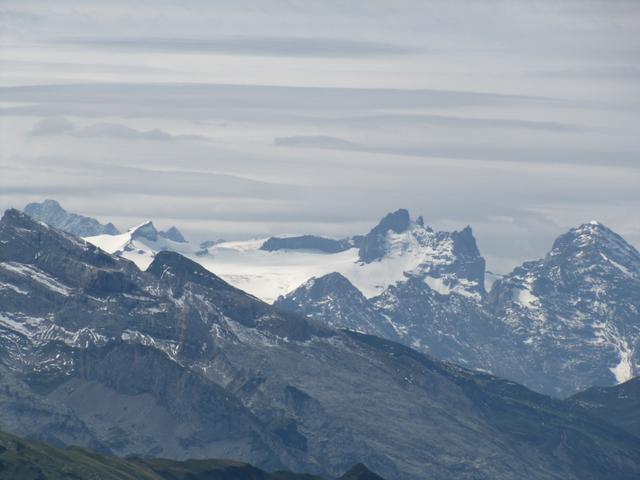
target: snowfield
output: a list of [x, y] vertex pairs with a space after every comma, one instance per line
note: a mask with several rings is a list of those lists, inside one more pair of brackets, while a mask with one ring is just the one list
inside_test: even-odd
[[[381, 294], [387, 287], [405, 279], [407, 273], [419, 273], [421, 266], [445, 265], [455, 259], [451, 239], [440, 239], [436, 232], [414, 223], [410, 229], [403, 233], [387, 232], [387, 254], [378, 261], [367, 263], [360, 262], [357, 247], [337, 253], [325, 253], [320, 251], [295, 249], [287, 250], [267, 251], [259, 249], [268, 238], [239, 241], [222, 242], [203, 250], [189, 243], [178, 243], [159, 236], [150, 221], [119, 235], [100, 235], [84, 239], [109, 253], [114, 253], [133, 261], [140, 269], [145, 270], [152, 261], [156, 252], [164, 250], [176, 251], [195, 261], [233, 285], [269, 303], [273, 303], [279, 296], [289, 293], [311, 278], [337, 272], [345, 276], [368, 298]], [[431, 279], [440, 283], [439, 292], [448, 295], [449, 289], [439, 279]], [[465, 294], [464, 288], [457, 287], [456, 293]]]
[[147, 268], [157, 251], [166, 250], [176, 251], [195, 261], [233, 285], [269, 303], [273, 303], [278, 297], [290, 292], [311, 278], [338, 271], [349, 279], [368, 298], [378, 295], [389, 286], [405, 278], [405, 272], [413, 271], [430, 257], [436, 258], [438, 252], [421, 250], [411, 235], [390, 233], [391, 248], [388, 256], [377, 262], [366, 264], [359, 261], [357, 247], [333, 254], [310, 250], [290, 250], [266, 251], [259, 249], [267, 238], [219, 243], [203, 251], [188, 243], [178, 243], [159, 237], [154, 241], [142, 236], [138, 237], [134, 234], [140, 226], [119, 235], [100, 235], [84, 239], [109, 253], [116, 253], [134, 262], [142, 270]]

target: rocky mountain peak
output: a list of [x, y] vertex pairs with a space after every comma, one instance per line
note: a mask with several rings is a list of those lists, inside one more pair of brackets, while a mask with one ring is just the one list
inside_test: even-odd
[[640, 265], [640, 253], [619, 235], [604, 225], [595, 221], [591, 221], [573, 229], [557, 238], [548, 257], [572, 258], [572, 262], [577, 265], [586, 263], [594, 264], [612, 262], [627, 269], [637, 269]]
[[389, 231], [397, 233], [402, 233], [409, 229], [411, 222], [408, 210], [404, 209], [399, 209], [384, 216], [380, 222], [361, 240], [359, 251], [359, 257], [362, 262], [369, 263], [378, 260], [383, 257], [386, 252], [386, 236]]
[[92, 218], [67, 212], [56, 200], [48, 199], [40, 203], [30, 203], [24, 208], [24, 212], [31, 217], [71, 234], [81, 237], [92, 236], [104, 234], [117, 235], [119, 232], [115, 226], [111, 223], [104, 225]]
[[171, 284], [175, 291], [175, 287], [182, 287], [185, 283], [190, 282], [204, 286], [208, 288], [220, 290], [231, 290], [235, 291], [236, 289], [220, 278], [197, 263], [176, 252], [168, 251], [162, 251], [157, 253], [146, 271], [159, 279], [166, 281]]
[[33, 212], [41, 212], [41, 214], [46, 215], [54, 216], [55, 215], [65, 215], [68, 213], [62, 207], [58, 201], [51, 199], [46, 199], [40, 203], [30, 203], [25, 207], [25, 211], [30, 210]]
[[[366, 303], [366, 299], [362, 293], [343, 275], [337, 272], [333, 272], [319, 277], [313, 277], [288, 294], [280, 297], [276, 300], [275, 305], [281, 308], [293, 311], [302, 309], [304, 305], [309, 305], [313, 302], [321, 302], [323, 309], [343, 308], [346, 299], [352, 302], [356, 301], [360, 308]], [[305, 312], [308, 316], [311, 312]]]
[[129, 230], [131, 239], [139, 239], [143, 238], [152, 241], [157, 241], [158, 237], [158, 232], [154, 225], [153, 225], [152, 221], [146, 221], [138, 226], [134, 227]]
[[293, 291], [277, 299], [274, 305], [280, 309], [299, 312], [309, 317], [321, 320], [333, 327], [347, 328], [359, 331], [371, 332], [387, 337], [393, 334], [392, 327], [386, 319], [375, 311], [372, 306], [362, 293], [342, 274], [334, 272], [320, 277], [312, 278]]
[[319, 291], [316, 293], [322, 294], [319, 290], [325, 291], [329, 287], [332, 292], [334, 288], [339, 288], [345, 291], [357, 290], [355, 286], [343, 275], [337, 272], [333, 272], [321, 277], [316, 277], [309, 280], [310, 281], [303, 285], [310, 291]]
[[21, 212], [12, 209], [6, 211], [0, 223], [0, 271], [21, 285], [35, 285], [40, 295], [47, 297], [66, 298], [81, 289], [99, 295], [130, 289], [130, 283], [124, 278], [128, 275], [136, 276], [137, 268], [126, 260], [113, 257], [83, 240], [40, 222]]
[[453, 242], [454, 251], [456, 255], [473, 256], [475, 257], [480, 256], [480, 252], [477, 246], [476, 240], [470, 226], [466, 226], [462, 231], [455, 231], [451, 234]]
[[14, 208], [6, 209], [1, 220], [2, 224], [7, 225], [33, 225], [33, 219], [29, 218], [30, 216]]
[[188, 243], [180, 231], [174, 226], [172, 226], [166, 231], [162, 231], [158, 232], [158, 235], [172, 241], [179, 243]]
[[69, 244], [85, 246], [84, 242], [62, 232], [53, 230], [49, 225], [34, 219], [28, 215], [16, 209], [7, 209], [0, 221], [0, 239], [2, 239], [2, 248], [0, 252], [0, 261], [5, 257], [19, 258], [20, 262], [30, 263], [42, 256], [50, 255], [52, 250], [61, 245], [68, 249]]
[[410, 215], [408, 210], [401, 208], [384, 216], [376, 227], [373, 228], [371, 232], [383, 233], [383, 234], [390, 230], [394, 231], [396, 233], [401, 233], [407, 230], [410, 225]]
[[574, 228], [557, 238], [551, 251], [541, 260], [526, 262], [495, 283], [491, 291], [489, 303], [495, 315], [521, 338], [530, 363], [547, 365], [539, 379], [530, 379], [529, 385], [555, 383], [556, 390], [553, 394], [564, 395], [594, 384], [606, 385], [627, 380], [638, 373], [637, 344], [640, 334], [637, 313], [640, 308], [640, 253], [620, 236], [599, 222], [589, 222]]

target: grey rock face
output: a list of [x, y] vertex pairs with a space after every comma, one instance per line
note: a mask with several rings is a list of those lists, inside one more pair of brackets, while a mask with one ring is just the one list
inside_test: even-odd
[[459, 277], [471, 280], [477, 282], [477, 291], [484, 293], [485, 272], [486, 268], [485, 260], [481, 255], [471, 229], [469, 225], [459, 232], [455, 231], [450, 234], [453, 241], [453, 250], [455, 253], [456, 261], [452, 268]]
[[171, 226], [166, 232], [162, 231], [158, 232], [158, 235], [163, 237], [169, 240], [179, 243], [187, 243], [184, 237], [180, 231], [174, 226]]
[[273, 305], [284, 310], [296, 311], [312, 318], [324, 319], [331, 327], [340, 327], [378, 335], [387, 338], [394, 338], [393, 326], [383, 315], [379, 314], [357, 288], [351, 284], [347, 278], [338, 273], [332, 273], [318, 278], [313, 278], [286, 296], [281, 296]]
[[463, 365], [495, 372], [499, 364], [499, 358], [495, 354], [503, 344], [508, 344], [510, 337], [505, 335], [503, 327], [480, 307], [477, 299], [455, 294], [443, 295], [426, 286], [422, 279], [414, 277], [390, 287], [379, 296], [370, 300], [376, 312], [391, 320], [396, 334], [394, 339], [437, 357]]
[[153, 242], [157, 241], [159, 233], [151, 221], [147, 221], [131, 230], [131, 239], [145, 239], [149, 240]]
[[392, 231], [396, 233], [401, 233], [405, 231], [409, 228], [410, 222], [409, 212], [405, 209], [401, 209], [388, 214], [381, 220], [379, 224], [375, 227], [360, 241], [359, 250], [359, 257], [362, 262], [369, 263], [378, 260], [384, 256], [386, 252], [386, 236], [387, 232]]
[[353, 247], [348, 240], [338, 240], [311, 235], [302, 235], [304, 236], [286, 237], [272, 237], [263, 243], [260, 250], [270, 251], [274, 251], [292, 249], [298, 249], [315, 250], [327, 253], [337, 253]]
[[514, 333], [518, 347], [513, 353], [527, 365], [539, 367], [528, 369], [528, 385], [559, 396], [565, 396], [595, 385], [606, 386], [630, 379], [640, 371], [640, 259], [640, 253], [611, 230], [599, 223], [592, 222], [573, 229], [556, 240], [551, 251], [542, 260], [527, 262], [494, 284], [487, 304], [495, 317]]
[[46, 200], [41, 203], [33, 203], [29, 204], [24, 208], [24, 212], [31, 217], [79, 237], [83, 237], [99, 235], [103, 234], [116, 235], [120, 233], [112, 223], [104, 225], [92, 218], [70, 213], [63, 209], [57, 201], [53, 200]]
[[20, 404], [35, 408], [14, 408], [13, 431], [34, 436], [52, 436], [65, 443], [95, 443], [114, 453], [180, 458], [233, 457], [268, 468], [283, 466], [293, 470], [337, 476], [360, 461], [389, 479], [414, 480], [429, 478], [556, 479], [636, 478], [640, 473], [640, 439], [592, 417], [562, 402], [534, 393], [511, 382], [437, 361], [397, 343], [353, 332], [336, 330], [303, 316], [278, 310], [232, 287], [188, 259], [171, 252], [159, 252], [147, 272], [140, 272], [131, 262], [107, 254], [78, 239], [38, 223], [11, 209], [0, 223], [0, 413], [14, 396], [2, 392], [20, 391]]

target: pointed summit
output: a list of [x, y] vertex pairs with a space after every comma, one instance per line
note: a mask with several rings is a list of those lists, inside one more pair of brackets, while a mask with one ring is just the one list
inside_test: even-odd
[[589, 262], [594, 265], [612, 261], [616, 265], [621, 266], [626, 270], [630, 269], [637, 271], [640, 267], [640, 253], [621, 236], [601, 223], [593, 220], [572, 229], [556, 239], [547, 257], [572, 258], [575, 264], [585, 264]]
[[40, 203], [31, 203], [26, 206], [24, 210], [27, 214], [33, 217], [37, 215], [46, 216], [52, 219], [55, 219], [59, 217], [66, 217], [67, 211], [63, 209], [59, 202], [55, 200], [51, 199], [46, 199]]
[[374, 232], [385, 233], [390, 230], [394, 231], [396, 233], [401, 233], [407, 230], [410, 224], [410, 215], [407, 209], [399, 209], [390, 213], [389, 213], [383, 217], [379, 223], [370, 233]]
[[393, 334], [392, 327], [384, 317], [375, 311], [362, 293], [342, 274], [334, 272], [320, 277], [312, 278], [293, 291], [277, 299], [273, 305], [284, 310], [294, 311], [322, 321], [335, 328], [347, 328], [353, 330], [377, 335], [388, 338]]
[[117, 235], [119, 232], [115, 226], [111, 223], [103, 225], [93, 218], [67, 212], [56, 200], [48, 199], [40, 203], [30, 203], [24, 208], [24, 212], [31, 217], [42, 222], [76, 236], [81, 237], [92, 236], [104, 234], [113, 235]]
[[62, 231], [52, 228], [43, 222], [39, 221], [16, 209], [7, 209], [0, 221], [0, 261], [11, 259], [25, 263], [32, 263], [37, 260], [42, 261], [55, 260], [52, 251], [62, 251], [66, 252], [79, 246], [84, 247], [84, 242]]
[[166, 231], [162, 231], [158, 232], [158, 235], [172, 241], [179, 243], [187, 243], [187, 242], [181, 232], [174, 226], [172, 226]]
[[386, 236], [389, 231], [397, 233], [403, 233], [410, 227], [411, 223], [409, 212], [405, 209], [399, 209], [394, 212], [385, 215], [376, 227], [375, 227], [362, 239], [359, 250], [359, 259], [366, 264], [380, 259], [386, 254]]
[[470, 226], [466, 226], [463, 230], [451, 232], [454, 244], [454, 248], [457, 254], [465, 254], [473, 256], [481, 256], [474, 236]]
[[131, 228], [129, 231], [131, 239], [138, 239], [143, 238], [152, 241], [157, 241], [158, 236], [158, 232], [152, 222], [153, 221], [147, 221], [136, 227]]
[[169, 282], [174, 289], [180, 291], [185, 283], [190, 282], [205, 286], [206, 287], [218, 290], [237, 291], [237, 289], [200, 265], [178, 253], [169, 251], [162, 251], [157, 253], [146, 271], [158, 278]]
[[526, 262], [501, 279], [495, 282], [490, 293], [489, 304], [497, 318], [519, 335], [523, 345], [532, 346], [517, 354], [525, 365], [533, 366], [525, 378], [513, 377], [529, 386], [553, 395], [565, 396], [594, 384], [605, 385], [622, 382], [638, 374], [637, 345], [640, 333], [636, 315], [640, 307], [640, 253], [620, 236], [599, 222], [589, 222], [574, 228], [557, 238], [552, 249], [543, 259]]
[[102, 285], [101, 292], [128, 288], [128, 283], [123, 280], [124, 272], [132, 272], [137, 269], [130, 263], [111, 256], [83, 240], [58, 229], [49, 226], [15, 209], [11, 209], [6, 211], [0, 223], [0, 264], [7, 262], [12, 265], [9, 269], [20, 276], [22, 282], [31, 282], [59, 295], [69, 296], [75, 286], [95, 291]]

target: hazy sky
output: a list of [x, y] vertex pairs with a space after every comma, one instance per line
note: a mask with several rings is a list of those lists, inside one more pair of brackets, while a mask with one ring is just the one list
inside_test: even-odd
[[491, 270], [506, 271], [519, 261], [543, 256], [556, 236], [572, 226], [597, 218], [640, 247], [640, 1], [474, 1], [334, 0], [135, 1], [1, 1], [0, 10], [0, 207], [17, 206], [56, 197], [67, 209], [113, 222], [122, 229], [149, 218], [162, 228], [174, 224], [194, 239], [243, 237], [281, 233], [315, 233], [338, 236], [365, 232], [385, 213], [404, 206], [436, 228], [453, 229], [471, 224]]

